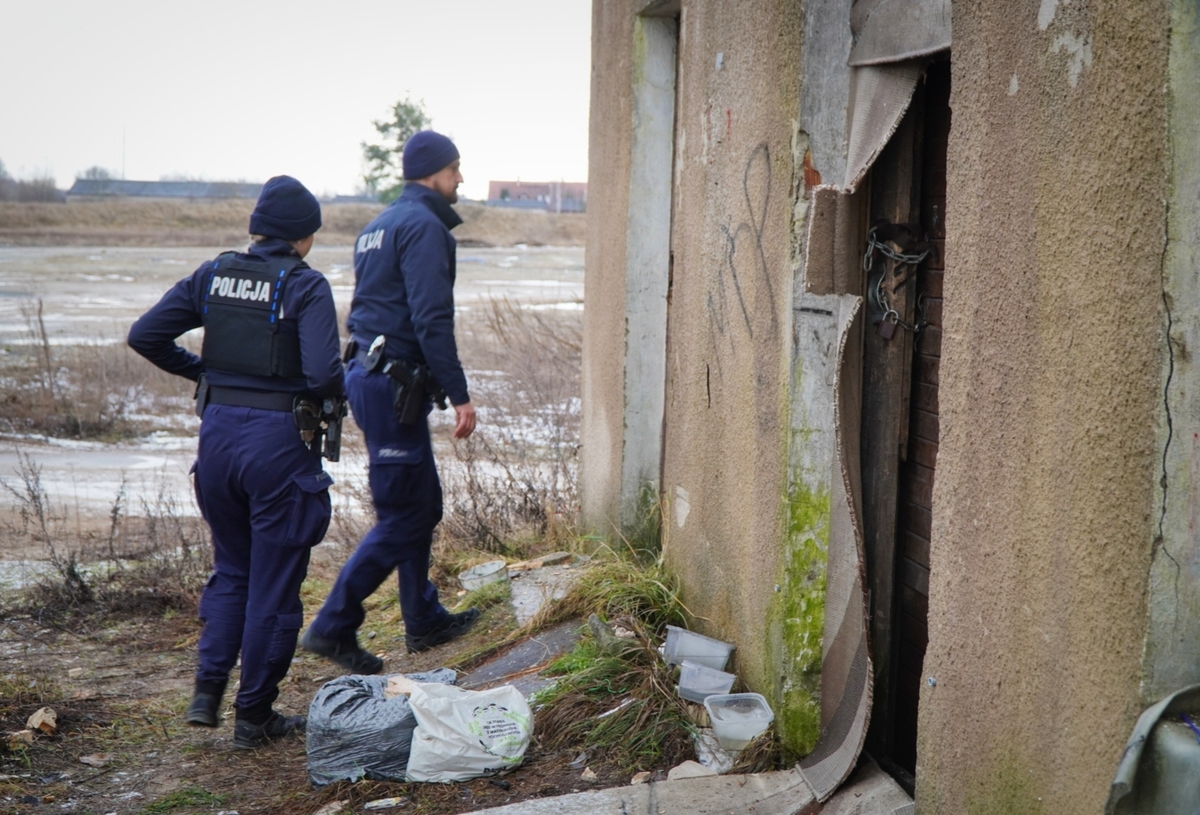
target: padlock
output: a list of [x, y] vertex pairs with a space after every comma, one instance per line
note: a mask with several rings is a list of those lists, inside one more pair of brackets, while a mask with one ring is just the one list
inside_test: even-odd
[[878, 335], [886, 340], [892, 339], [896, 331], [898, 315], [895, 311], [889, 309], [885, 314], [878, 326]]

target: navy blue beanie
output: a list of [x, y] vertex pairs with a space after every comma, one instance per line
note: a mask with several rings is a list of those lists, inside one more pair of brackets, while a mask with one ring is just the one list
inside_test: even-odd
[[288, 241], [297, 241], [315, 233], [322, 226], [320, 206], [314, 195], [299, 181], [286, 175], [270, 178], [264, 185], [249, 221], [249, 234], [278, 238]]
[[432, 130], [424, 130], [416, 133], [405, 144], [402, 157], [403, 179], [408, 180], [421, 179], [438, 172], [460, 157], [459, 151], [449, 138]]

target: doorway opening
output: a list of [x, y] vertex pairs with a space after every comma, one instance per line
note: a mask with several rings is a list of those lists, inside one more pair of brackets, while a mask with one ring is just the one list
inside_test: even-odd
[[903, 120], [870, 172], [869, 222], [891, 254], [879, 250], [863, 284], [870, 295], [863, 350], [862, 470], [863, 474], [863, 522], [869, 594], [870, 629], [875, 673], [875, 698], [867, 747], [878, 762], [912, 792], [916, 762], [917, 714], [928, 629], [928, 601], [932, 496], [939, 438], [938, 395], [944, 265], [947, 148], [950, 125], [950, 63], [948, 52], [929, 65]]

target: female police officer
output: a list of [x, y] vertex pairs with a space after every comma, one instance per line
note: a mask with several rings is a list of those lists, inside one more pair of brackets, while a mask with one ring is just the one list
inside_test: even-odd
[[[128, 345], [162, 369], [199, 382], [197, 411], [202, 417], [194, 474], [197, 503], [212, 532], [214, 568], [198, 608], [204, 625], [199, 644], [194, 696], [184, 718], [191, 724], [215, 727], [224, 686], [240, 652], [242, 663], [235, 708], [235, 748], [251, 749], [305, 728], [304, 716], [283, 716], [272, 707], [293, 655], [303, 616], [299, 592], [308, 567], [310, 548], [321, 541], [330, 522], [329, 476], [322, 470], [321, 453], [303, 440], [292, 412], [300, 396], [340, 399], [345, 394], [334, 303], [328, 280], [303, 262], [321, 222], [319, 202], [299, 181], [282, 175], [266, 182], [248, 224], [253, 241], [245, 253], [224, 253], [178, 283], [130, 329]], [[175, 344], [177, 336], [203, 325], [205, 332], [200, 357]]]

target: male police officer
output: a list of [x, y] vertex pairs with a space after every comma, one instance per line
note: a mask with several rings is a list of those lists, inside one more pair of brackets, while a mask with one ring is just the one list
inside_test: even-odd
[[428, 574], [433, 529], [442, 517], [442, 491], [434, 461], [427, 421], [432, 395], [441, 389], [456, 408], [455, 438], [467, 438], [475, 428], [476, 418], [455, 344], [453, 292], [456, 242], [449, 232], [462, 221], [449, 204], [457, 202], [457, 187], [462, 181], [458, 151], [449, 138], [432, 131], [420, 131], [405, 144], [402, 160], [405, 185], [402, 195], [365, 228], [356, 243], [354, 259], [356, 287], [347, 324], [353, 337], [346, 377], [351, 409], [365, 436], [369, 454], [369, 482], [378, 521], [343, 568], [325, 604], [300, 641], [301, 647], [326, 657], [357, 674], [379, 673], [383, 660], [359, 647], [356, 633], [366, 616], [362, 603], [396, 570], [408, 652], [424, 651], [467, 632], [479, 616], [478, 608], [451, 615], [441, 604]]
[[[197, 411], [202, 417], [194, 474], [197, 503], [212, 532], [214, 569], [200, 600], [200, 617], [205, 623], [199, 642], [194, 697], [184, 717], [190, 724], [215, 727], [228, 676], [241, 653], [241, 672], [235, 707], [235, 748], [251, 749], [305, 728], [304, 716], [282, 716], [272, 706], [295, 651], [303, 613], [299, 592], [308, 568], [310, 549], [322, 540], [330, 521], [329, 477], [323, 470], [311, 423], [304, 439], [297, 423], [322, 414], [321, 404], [331, 406], [326, 419], [338, 420], [345, 379], [339, 356], [337, 320], [331, 289], [323, 275], [302, 262], [322, 221], [318, 201], [298, 180], [280, 175], [266, 182], [248, 223], [253, 240], [245, 253], [224, 253], [178, 283], [130, 328], [130, 347], [166, 371], [198, 381]], [[175, 343], [177, 336], [202, 325], [206, 329], [199, 358]]]

